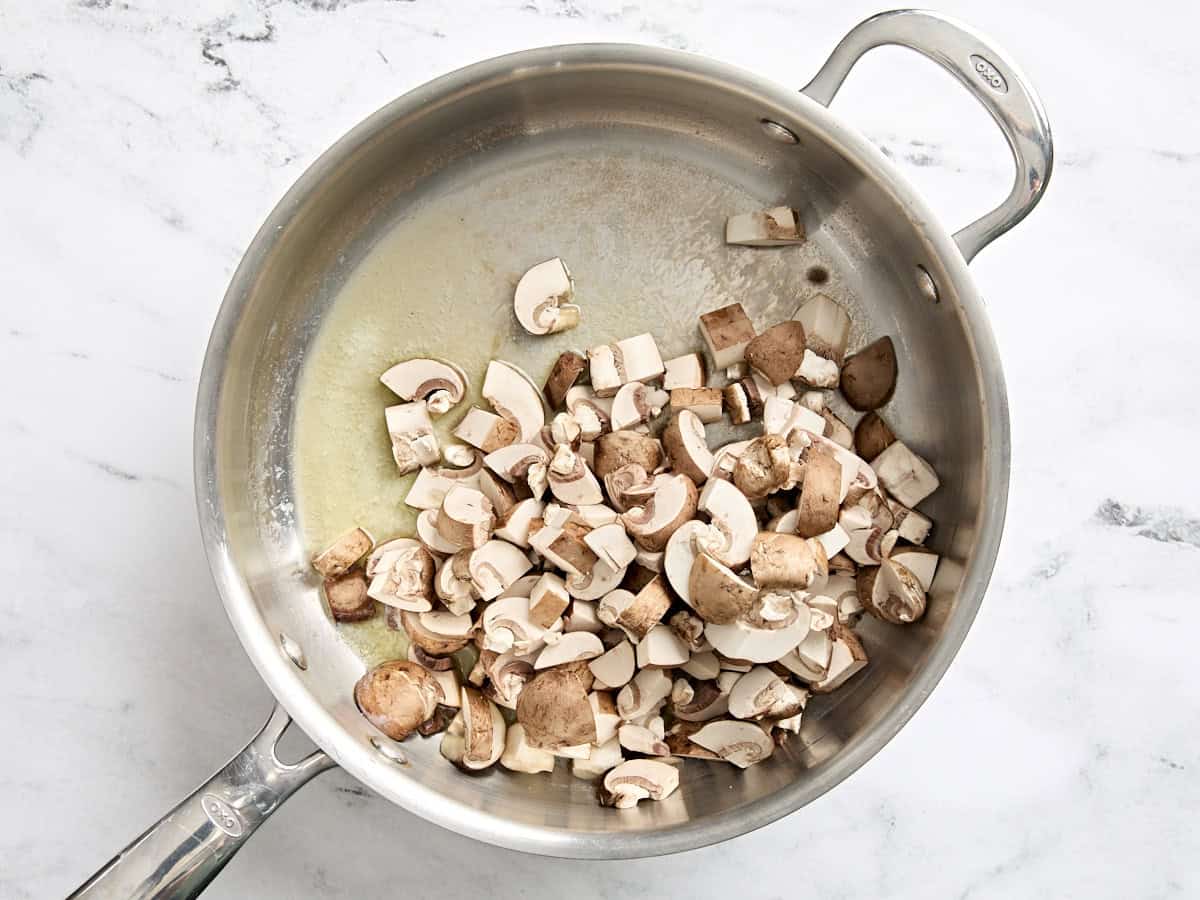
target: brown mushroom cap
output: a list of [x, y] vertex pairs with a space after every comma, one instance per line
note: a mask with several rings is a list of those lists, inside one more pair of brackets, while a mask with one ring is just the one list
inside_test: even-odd
[[793, 377], [803, 360], [806, 345], [804, 327], [799, 321], [789, 320], [774, 325], [755, 337], [746, 347], [745, 356], [747, 363], [775, 386], [779, 386]]
[[871, 462], [885, 449], [896, 440], [896, 436], [881, 416], [875, 410], [864, 415], [857, 425], [854, 432], [854, 448], [856, 453], [867, 462]]
[[595, 452], [593, 470], [596, 476], [602, 479], [623, 466], [630, 464], [638, 464], [648, 472], [652, 472], [661, 465], [662, 455], [658, 442], [649, 436], [633, 431], [623, 430], [602, 434], [595, 442]]
[[858, 411], [874, 410], [884, 405], [891, 399], [894, 392], [898, 373], [898, 366], [893, 342], [888, 335], [873, 342], [846, 360], [841, 373], [841, 391], [851, 406]]
[[761, 532], [756, 536], [750, 559], [750, 564], [755, 583], [761, 589], [778, 587], [807, 590], [818, 580], [828, 575], [828, 562], [822, 546], [818, 542], [790, 534], [770, 532]]
[[464, 648], [470, 640], [470, 635], [458, 636], [439, 634], [424, 626], [421, 621], [421, 614], [407, 611], [401, 611], [401, 623], [413, 644], [432, 657], [446, 657]]
[[573, 351], [567, 351], [560, 354], [550, 371], [543, 388], [543, 393], [551, 409], [558, 410], [564, 406], [567, 392], [576, 382], [587, 367], [587, 360], [580, 354]]
[[594, 715], [588, 696], [588, 688], [573, 668], [561, 667], [541, 672], [525, 685], [517, 702], [517, 719], [524, 728], [529, 745], [546, 749], [556, 749], [594, 742], [597, 736]]
[[805, 465], [804, 479], [798, 504], [797, 533], [803, 537], [814, 537], [830, 530], [837, 524], [842, 480], [842, 465], [836, 458], [817, 444], [805, 451], [804, 459]]
[[325, 595], [333, 618], [338, 622], [360, 621], [373, 617], [376, 612], [375, 602], [367, 593], [368, 584], [364, 573], [359, 569], [354, 569], [342, 575], [326, 578], [323, 584]]
[[738, 457], [733, 472], [733, 483], [750, 499], [760, 499], [779, 489], [790, 480], [791, 468], [791, 458], [785, 438], [775, 434], [767, 434], [751, 440]]
[[355, 686], [354, 695], [360, 711], [375, 727], [394, 740], [403, 740], [433, 714], [442, 697], [440, 687], [432, 674], [416, 663], [394, 660], [380, 664], [363, 675]]
[[701, 553], [696, 556], [691, 569], [688, 589], [692, 605], [706, 622], [721, 624], [733, 622], [741, 615], [749, 611], [757, 597], [758, 592], [753, 586], [749, 585], [730, 569], [705, 553]]

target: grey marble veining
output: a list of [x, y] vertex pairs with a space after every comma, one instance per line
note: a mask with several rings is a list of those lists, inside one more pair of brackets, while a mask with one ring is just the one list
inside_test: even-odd
[[[1200, 483], [1193, 458], [1200, 417], [1196, 289], [1200, 281], [1200, 100], [1192, 89], [1200, 64], [1185, 38], [1200, 22], [1192, 5], [1153, 2], [1137, 8], [1018, 2], [943, 4], [1005, 45], [1041, 90], [1055, 130], [1059, 164], [1043, 207], [974, 263], [1004, 357], [1013, 413], [1014, 465], [1008, 528], [988, 600], [958, 659], [930, 701], [889, 746], [839, 789], [792, 817], [725, 845], [665, 859], [610, 864], [545, 860], [492, 849], [426, 825], [334, 771], [301, 792], [259, 833], [208, 892], [212, 898], [526, 896], [958, 897], [1185, 897], [1200, 894], [1200, 687], [1190, 641], [1200, 624]], [[378, 106], [433, 76], [486, 56], [534, 45], [583, 40], [638, 40], [712, 55], [800, 86], [848, 27], [877, 8], [862, 2], [634, 3], [627, 0], [322, 0], [157, 2], [6, 0], [0, 6], [0, 384], [0, 611], [0, 899], [62, 896], [239, 747], [266, 716], [270, 702], [225, 619], [202, 556], [190, 492], [192, 403], [208, 327], [241, 251], [279, 195], [325, 146]], [[882, 50], [865, 59], [836, 102], [928, 195], [950, 228], [962, 225], [1005, 194], [1011, 171], [998, 134], [948, 79], [902, 51]]]

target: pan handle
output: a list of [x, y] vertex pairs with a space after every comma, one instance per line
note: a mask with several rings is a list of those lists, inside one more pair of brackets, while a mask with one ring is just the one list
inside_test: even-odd
[[138, 900], [180, 900], [197, 897], [268, 816], [293, 793], [316, 775], [336, 765], [319, 749], [296, 764], [283, 764], [276, 755], [276, 744], [292, 720], [278, 703], [264, 727], [230, 762], [116, 856], [68, 898]]
[[1041, 100], [1022, 73], [1004, 52], [969, 26], [938, 14], [920, 10], [898, 10], [878, 14], [855, 26], [837, 46], [815, 77], [801, 91], [825, 107], [829, 105], [855, 63], [869, 50], [884, 45], [898, 45], [915, 50], [955, 76], [989, 112], [1005, 136], [1017, 168], [1015, 184], [1004, 203], [953, 235], [967, 263], [985, 246], [1022, 220], [1038, 203], [1046, 187], [1053, 166], [1053, 148], [1050, 128]]

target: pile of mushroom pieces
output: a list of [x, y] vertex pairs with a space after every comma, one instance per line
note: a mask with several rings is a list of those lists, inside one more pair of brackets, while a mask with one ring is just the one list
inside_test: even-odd
[[[653, 335], [641, 334], [558, 358], [541, 388], [513, 364], [496, 359], [488, 364], [480, 394], [492, 409], [470, 407], [452, 432], [459, 442], [441, 446], [430, 419], [450, 412], [468, 393], [467, 375], [451, 363], [410, 359], [384, 372], [381, 380], [405, 402], [385, 411], [399, 472], [418, 472], [405, 501], [419, 510], [415, 534], [377, 544], [362, 528], [348, 532], [314, 559], [334, 618], [354, 621], [386, 611], [387, 624], [409, 635], [408, 658], [384, 662], [365, 673], [354, 690], [362, 714], [391, 739], [442, 732], [441, 753], [465, 771], [499, 765], [524, 773], [548, 772], [564, 757], [577, 777], [601, 780], [601, 802], [623, 808], [666, 797], [679, 786], [679, 757], [750, 766], [768, 758], [776, 745], [798, 731], [809, 695], [834, 691], [868, 664], [854, 626], [863, 612], [900, 626], [921, 618], [939, 557], [922, 546], [933, 523], [914, 508], [939, 485], [932, 467], [896, 438], [877, 410], [891, 399], [898, 373], [894, 347], [886, 336], [846, 357], [850, 318], [837, 302], [818, 293], [786, 320], [757, 333], [739, 303], [700, 316], [699, 329], [708, 350], [663, 361]], [[570, 274], [557, 258], [532, 269], [517, 289], [516, 316], [531, 333], [549, 333], [578, 323]], [[711, 449], [705, 427], [724, 418], [757, 434]], [[853, 431], [826, 403], [835, 388], [861, 417]]]

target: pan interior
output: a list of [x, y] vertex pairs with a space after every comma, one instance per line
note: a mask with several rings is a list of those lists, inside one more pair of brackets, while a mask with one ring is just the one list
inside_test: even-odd
[[[344, 729], [322, 744], [375, 788], [443, 824], [514, 847], [575, 855], [603, 855], [593, 840], [603, 833], [662, 834], [754, 808], [793, 808], [847, 775], [843, 760], [901, 703], [913, 702], [908, 691], [956, 616], [958, 590], [977, 541], [985, 479], [985, 431], [978, 371], [954, 285], [892, 191], [853, 162], [797, 102], [754, 83], [656, 65], [560, 64], [528, 65], [491, 79], [463, 77], [379, 113], [327, 155], [276, 212], [281, 227], [259, 242], [241, 316], [232, 334], [217, 426], [217, 464], [230, 553], [269, 635], [287, 634], [304, 648], [308, 668], [288, 675]], [[761, 327], [783, 319], [819, 291], [847, 306], [856, 325], [851, 345], [892, 334], [901, 359], [900, 383], [886, 416], [899, 436], [936, 464], [944, 485], [926, 507], [938, 523], [933, 547], [945, 555], [924, 622], [901, 630], [866, 620], [860, 630], [871, 658], [869, 670], [833, 696], [812, 700], [801, 734], [751, 770], [687, 761], [678, 794], [629, 814], [600, 809], [591, 784], [574, 779], [563, 764], [550, 776], [522, 776], [499, 769], [468, 778], [438, 757], [437, 739], [405, 741], [406, 768], [364, 751], [375, 733], [356, 712], [350, 690], [366, 664], [398, 654], [400, 638], [377, 623], [333, 627], [306, 561], [313, 550], [357, 523], [382, 539], [410, 532], [414, 520], [401, 502], [411, 480], [394, 475], [382, 413], [395, 399], [377, 380], [387, 365], [418, 354], [459, 362], [478, 388], [488, 358], [514, 361], [540, 383], [557, 354], [649, 330], [666, 357], [701, 348], [696, 315], [737, 300]], [[584, 318], [579, 329], [541, 339], [524, 334], [511, 316], [512, 286], [530, 264], [560, 255], [572, 269]], [[729, 213], [782, 204], [799, 207], [810, 239], [801, 247], [759, 250], [724, 246], [722, 225]], [[918, 263], [939, 279], [941, 303], [926, 300], [913, 276]], [[776, 141], [759, 124], [764, 117], [782, 121], [799, 136], [796, 145]], [[443, 420], [452, 427], [475, 394]], [[821, 285], [808, 276], [815, 267], [829, 274]]]

